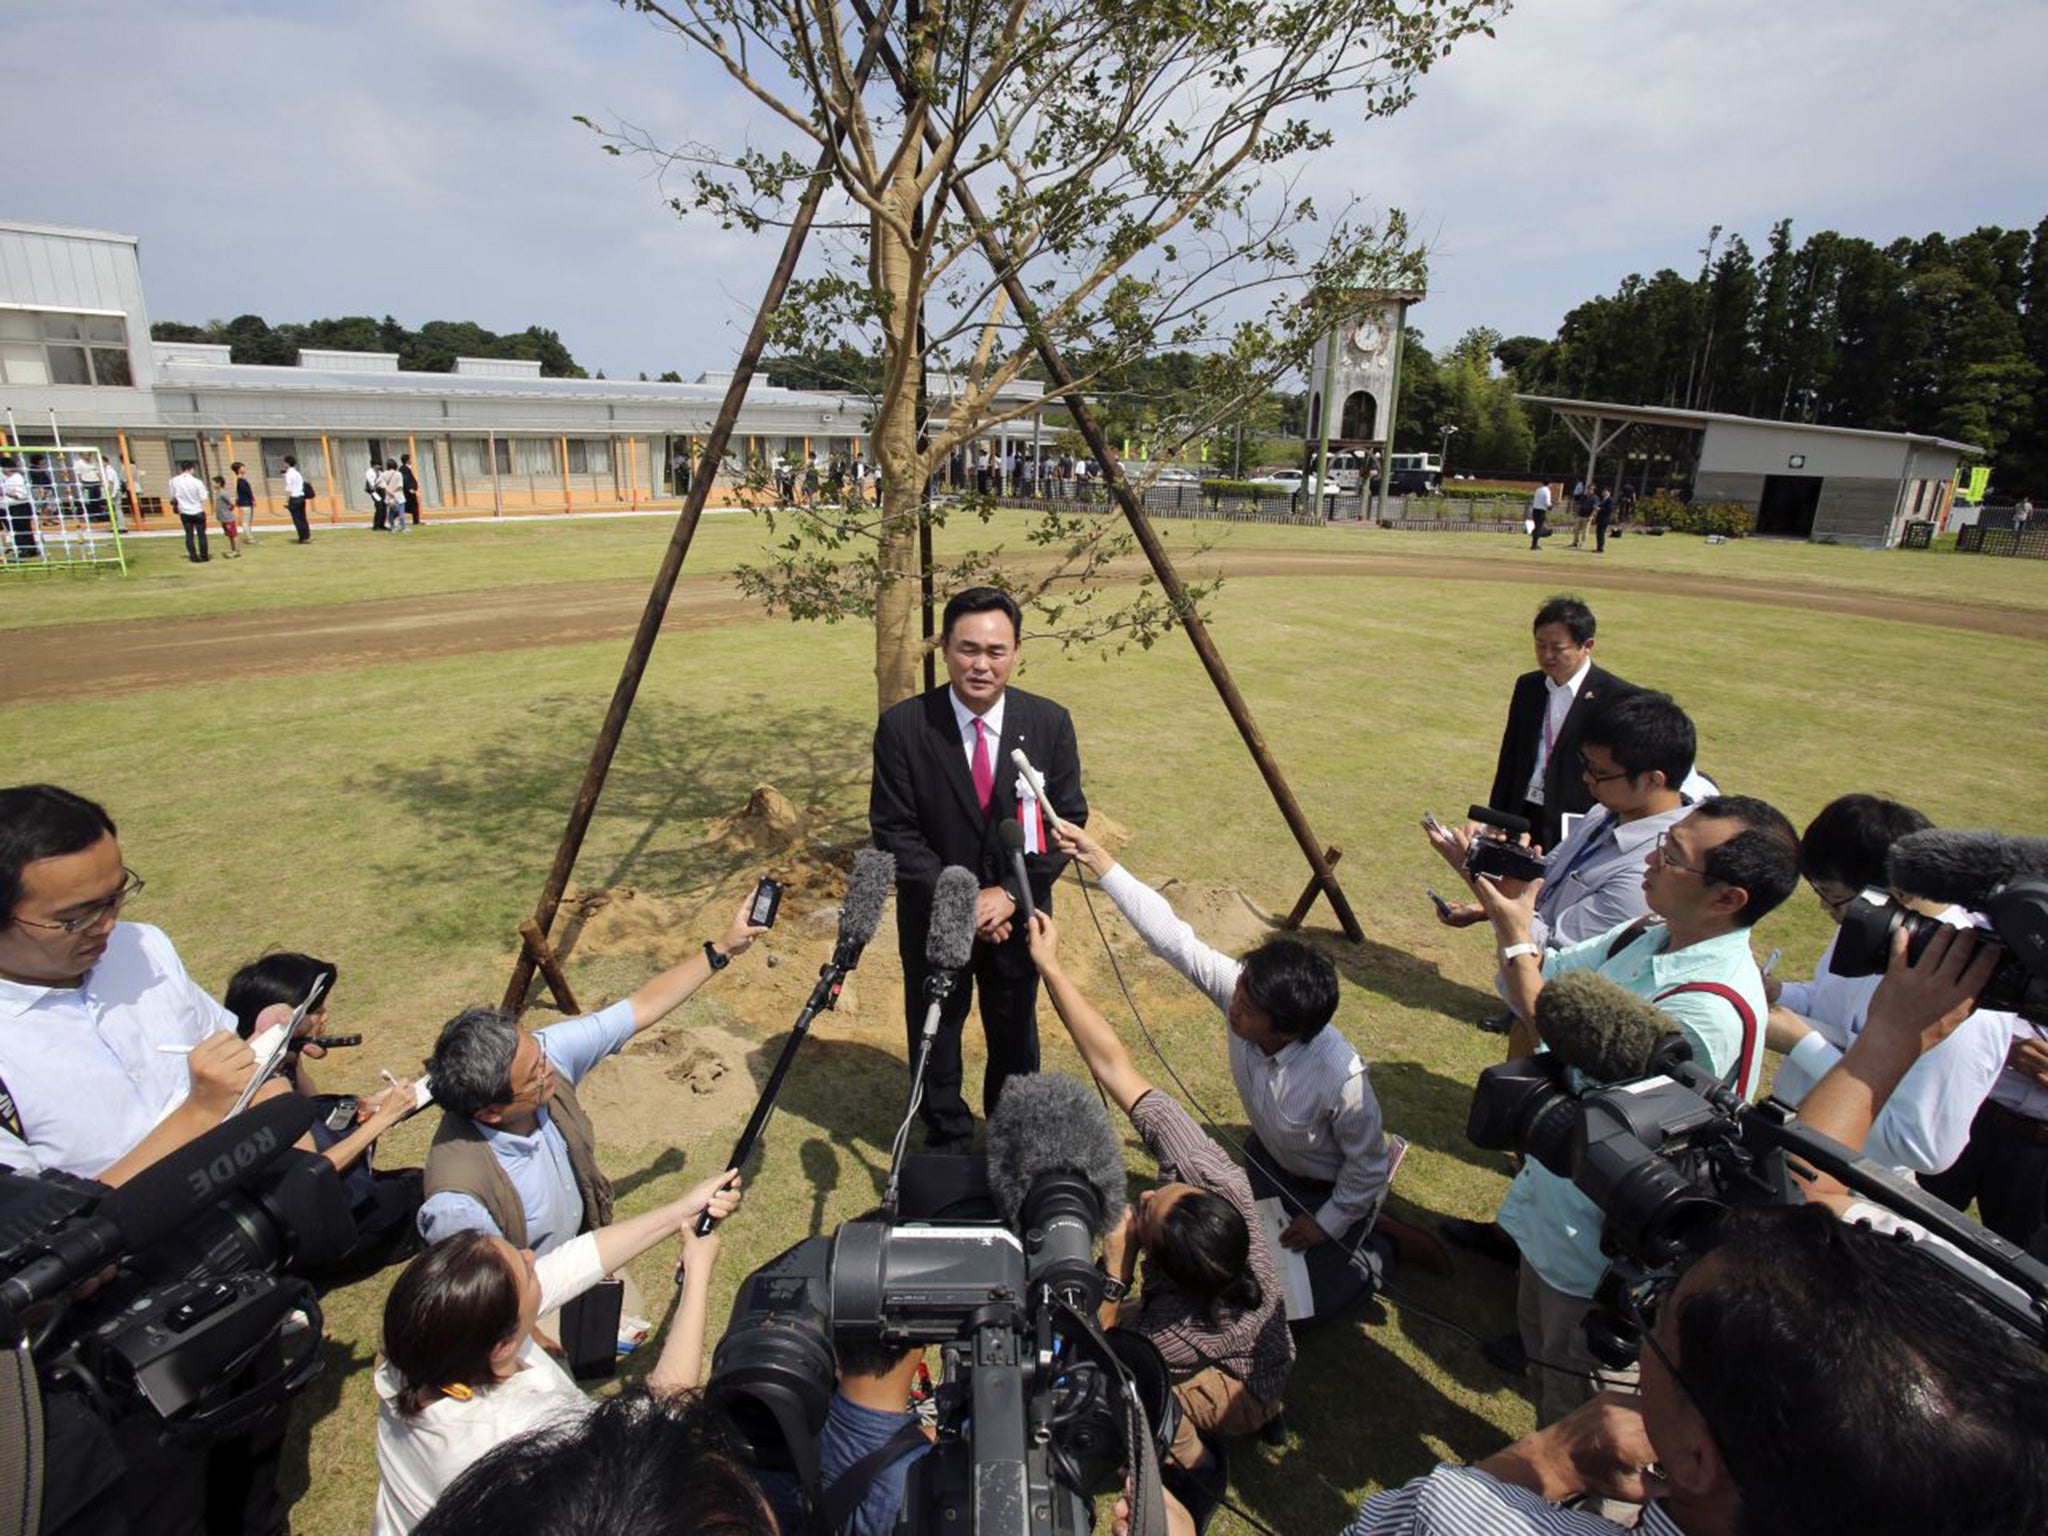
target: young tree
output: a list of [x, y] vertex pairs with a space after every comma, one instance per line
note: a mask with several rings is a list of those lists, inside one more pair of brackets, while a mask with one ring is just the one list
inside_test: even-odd
[[[881, 359], [871, 418], [872, 456], [884, 476], [879, 509], [800, 519], [772, 563], [743, 574], [752, 591], [800, 616], [873, 618], [877, 701], [884, 708], [917, 688], [919, 540], [929, 479], [954, 451], [1038, 408], [1011, 391], [1049, 343], [1074, 363], [1082, 391], [1162, 349], [1200, 353], [1194, 390], [1172, 424], [1177, 442], [1195, 441], [1295, 368], [1358, 290], [1413, 283], [1421, 263], [1397, 214], [1376, 225], [1340, 215], [1314, 249], [1305, 242], [1317, 210], [1292, 185], [1303, 158], [1331, 144], [1334, 101], [1383, 117], [1405, 105], [1420, 74], [1504, 7], [1491, 0], [903, 0], [876, 12], [875, 0], [617, 0], [715, 60], [782, 137], [762, 148], [758, 122], [746, 147], [659, 146], [629, 125], [604, 130], [611, 151], [661, 156], [674, 205], [753, 231], [785, 221], [822, 158], [834, 197], [811, 261], [777, 316], [776, 346], [799, 354], [842, 342]], [[1051, 630], [1077, 637], [1119, 626], [1147, 641], [1176, 617], [1155, 595], [1103, 619], [1075, 593], [1116, 549], [1109, 516], [1048, 516], [1032, 534], [1056, 559], [1022, 591]], [[990, 552], [972, 552], [935, 577], [941, 583], [996, 574]], [[878, 40], [888, 57], [864, 77], [857, 60]]]

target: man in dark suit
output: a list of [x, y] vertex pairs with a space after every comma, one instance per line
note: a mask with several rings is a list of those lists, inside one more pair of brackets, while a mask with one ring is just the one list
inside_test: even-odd
[[1555, 849], [1563, 838], [1562, 817], [1586, 813], [1594, 803], [1579, 760], [1579, 736], [1590, 707], [1598, 700], [1634, 691], [1634, 686], [1593, 663], [1596, 621], [1589, 607], [1573, 596], [1554, 596], [1537, 611], [1533, 627], [1538, 670], [1520, 675], [1513, 691], [1488, 804], [1494, 809], [1524, 815], [1531, 821], [1531, 839], [1545, 849]]
[[1021, 615], [1013, 599], [986, 586], [958, 592], [946, 605], [941, 638], [949, 685], [904, 701], [882, 714], [874, 740], [870, 819], [875, 845], [896, 857], [899, 948], [903, 963], [910, 1060], [916, 1062], [925, 1009], [925, 949], [935, 884], [942, 867], [958, 864], [975, 874], [980, 884], [972, 965], [946, 1002], [929, 1064], [922, 1107], [928, 1149], [964, 1153], [971, 1149], [974, 1117], [962, 1095], [961, 1032], [971, 993], [979, 990], [988, 1061], [982, 1096], [983, 1115], [992, 1112], [1007, 1076], [1038, 1071], [1037, 973], [1029, 955], [1013, 865], [997, 833], [1005, 819], [1024, 822], [1036, 852], [1025, 853], [1032, 901], [1049, 911], [1052, 885], [1066, 862], [1047, 837], [1034, 836], [1038, 809], [1011, 758], [1019, 746], [1043, 776], [1051, 808], [1063, 820], [1085, 825], [1087, 814], [1073, 724], [1065, 708], [1007, 685], [1021, 642]]

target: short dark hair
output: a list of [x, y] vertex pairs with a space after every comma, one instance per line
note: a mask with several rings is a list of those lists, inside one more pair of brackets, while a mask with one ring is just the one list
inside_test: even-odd
[[471, 1118], [484, 1109], [508, 1102], [513, 1096], [511, 1073], [520, 1029], [512, 1014], [486, 1005], [463, 1010], [443, 1026], [427, 1066], [436, 1098], [449, 1112]]
[[1275, 936], [1243, 956], [1241, 977], [1249, 998], [1269, 1015], [1276, 1031], [1295, 1039], [1311, 1038], [1327, 1025], [1337, 1009], [1340, 995], [1336, 968], [1328, 956], [1299, 940]]
[[1191, 1189], [1166, 1211], [1158, 1246], [1147, 1251], [1150, 1259], [1173, 1285], [1205, 1305], [1211, 1325], [1220, 1327], [1229, 1312], [1256, 1309], [1264, 1299], [1262, 1289], [1249, 1264], [1250, 1232], [1239, 1209], [1219, 1195], [1203, 1189]]
[[297, 463], [295, 456], [289, 455], [285, 455], [282, 459], [282, 463], [288, 466], [296, 467]]
[[230, 466], [230, 469], [238, 473], [245, 467], [243, 461], [233, 461]]
[[1560, 594], [1547, 599], [1538, 610], [1531, 629], [1540, 629], [1552, 624], [1564, 624], [1576, 645], [1583, 646], [1594, 640], [1596, 631], [1595, 617], [1584, 601], [1574, 595]]
[[777, 1522], [752, 1477], [727, 1423], [696, 1393], [663, 1399], [636, 1388], [600, 1402], [588, 1413], [512, 1439], [478, 1460], [447, 1488], [415, 1531], [417, 1536], [501, 1536], [512, 1530], [546, 1536], [776, 1536]]
[[1739, 1527], [1749, 1533], [1836, 1531], [1902, 1533], [2048, 1530], [2048, 1372], [2039, 1353], [1978, 1305], [1922, 1245], [1843, 1221], [1821, 1206], [1737, 1207], [1721, 1223], [1709, 1251], [1716, 1265], [1711, 1278], [1688, 1292], [1677, 1318], [1682, 1385], [1723, 1451], [1741, 1500]]
[[915, 1345], [907, 1347], [877, 1339], [857, 1339], [841, 1341], [835, 1339], [833, 1346], [837, 1371], [843, 1377], [881, 1377], [897, 1369], [908, 1355], [922, 1353], [922, 1346]]
[[1788, 819], [1775, 808], [1755, 797], [1719, 795], [1702, 800], [1693, 813], [1708, 818], [1741, 822], [1743, 830], [1704, 855], [1705, 877], [1746, 891], [1748, 899], [1737, 918], [1738, 927], [1750, 927], [1786, 900], [1797, 887], [1800, 875], [1798, 838]]
[[191, 471], [197, 467], [195, 460], [179, 460], [179, 468], [181, 472]]
[[115, 825], [102, 806], [70, 791], [50, 784], [29, 784], [0, 789], [0, 921], [12, 921], [21, 893], [21, 879], [27, 864], [83, 852], [107, 836], [117, 836]]
[[1669, 694], [1645, 689], [1604, 696], [1591, 703], [1580, 736], [1581, 743], [1599, 746], [1608, 752], [1617, 767], [1632, 778], [1660, 770], [1667, 788], [1678, 790], [1693, 769], [1697, 746], [1696, 731], [1689, 717]]
[[465, 1229], [431, 1245], [406, 1265], [386, 1299], [383, 1324], [385, 1355], [402, 1380], [397, 1404], [403, 1414], [414, 1415], [433, 1400], [435, 1393], [453, 1384], [477, 1390], [493, 1384], [492, 1352], [519, 1327], [520, 1287], [490, 1233]]
[[1012, 625], [1014, 639], [1021, 644], [1022, 632], [1022, 619], [1020, 607], [1009, 594], [995, 587], [982, 586], [963, 590], [953, 595], [944, 606], [941, 635], [942, 640], [949, 637], [956, 620], [971, 614], [1000, 610], [1008, 617]]
[[316, 980], [324, 978], [322, 1005], [331, 997], [339, 976], [336, 965], [298, 952], [274, 952], [242, 966], [230, 979], [222, 1002], [236, 1018], [238, 1033], [245, 1039], [252, 1037], [256, 1020], [265, 1009], [280, 1003], [296, 1009]]
[[1922, 812], [1898, 802], [1862, 792], [1839, 797], [1823, 808], [1808, 825], [1799, 842], [1800, 871], [1810, 880], [1835, 882], [1856, 890], [1888, 886], [1887, 859], [1891, 846], [1901, 838], [1934, 825]]

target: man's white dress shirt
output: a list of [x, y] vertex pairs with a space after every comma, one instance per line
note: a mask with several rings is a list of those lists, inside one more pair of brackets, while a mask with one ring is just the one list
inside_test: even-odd
[[[1267, 1151], [1293, 1175], [1336, 1185], [1314, 1217], [1326, 1234], [1339, 1238], [1359, 1221], [1373, 1217], [1386, 1194], [1394, 1160], [1365, 1063], [1333, 1022], [1308, 1039], [1292, 1042], [1271, 1056], [1232, 1033], [1228, 1034], [1231, 1070], [1250, 1125]], [[1103, 878], [1102, 887], [1147, 945], [1227, 1013], [1243, 966], [1239, 962], [1204, 944], [1160, 895], [1118, 864]]]
[[1546, 707], [1540, 731], [1532, 775], [1525, 798], [1534, 803], [1543, 804], [1546, 770], [1554, 744], [1591, 668], [1592, 662], [1590, 654], [1562, 685], [1545, 674]]

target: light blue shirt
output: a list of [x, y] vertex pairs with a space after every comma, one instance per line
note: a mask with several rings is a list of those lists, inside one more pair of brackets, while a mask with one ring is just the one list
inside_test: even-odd
[[[521, 1136], [472, 1120], [519, 1195], [527, 1223], [527, 1245], [537, 1254], [547, 1254], [579, 1234], [584, 1209], [563, 1135], [542, 1106], [534, 1134]], [[577, 1086], [596, 1064], [620, 1050], [635, 1034], [631, 1000], [621, 1000], [594, 1014], [536, 1030], [535, 1037], [557, 1074]], [[431, 1243], [468, 1229], [503, 1235], [485, 1207], [470, 1195], [445, 1190], [429, 1198], [419, 1210], [418, 1227], [424, 1242]]]
[[190, 1092], [187, 1055], [157, 1049], [167, 1044], [189, 1048], [208, 1036], [235, 1027], [234, 1018], [189, 976], [166, 934], [151, 925], [117, 922], [104, 951], [77, 987], [46, 987], [0, 979], [0, 1078], [13, 1105], [11, 1116], [0, 1105], [0, 1121], [19, 1116], [20, 1135], [0, 1124], [0, 1162], [27, 1174], [48, 1168], [95, 1178], [143, 1140]]
[[[1745, 1085], [1753, 1098], [1761, 1071], [1767, 1010], [1760, 973], [1751, 953], [1746, 927], [1669, 953], [1665, 950], [1668, 934], [1654, 925], [1609, 959], [1606, 951], [1626, 926], [1550, 954], [1542, 967], [1546, 982], [1571, 971], [1594, 970], [1638, 997], [1655, 1002], [1691, 1043], [1697, 1064], [1726, 1080], [1743, 1056], [1743, 1022], [1731, 1001], [1704, 991], [1658, 999], [1671, 988], [1697, 982], [1719, 983], [1737, 992], [1749, 1006], [1756, 1025], [1746, 1064]], [[1497, 1218], [1540, 1278], [1560, 1292], [1591, 1299], [1608, 1262], [1601, 1250], [1602, 1212], [1572, 1183], [1529, 1159], [1510, 1185]]]

